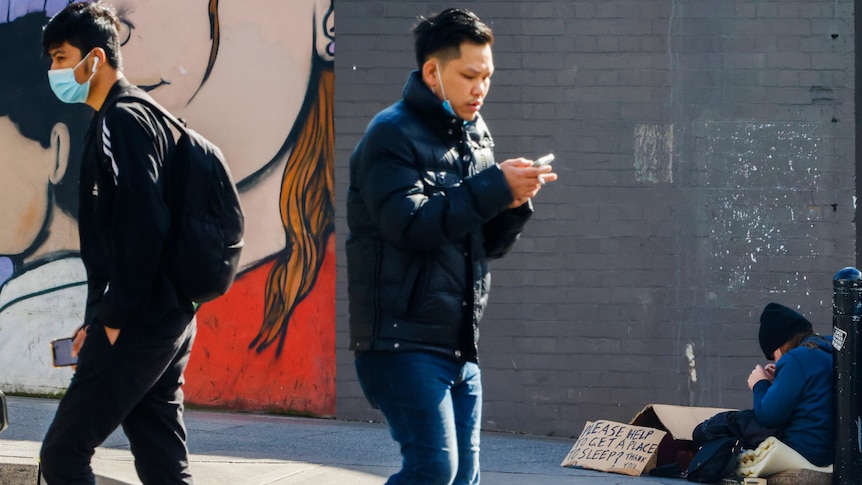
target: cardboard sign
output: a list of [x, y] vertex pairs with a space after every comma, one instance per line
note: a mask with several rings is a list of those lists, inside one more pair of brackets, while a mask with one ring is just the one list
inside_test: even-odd
[[594, 422], [587, 422], [584, 429], [571, 450], [562, 462], [560, 466], [573, 466], [634, 476], [640, 476], [653, 455], [666, 432], [652, 428], [601, 420]]

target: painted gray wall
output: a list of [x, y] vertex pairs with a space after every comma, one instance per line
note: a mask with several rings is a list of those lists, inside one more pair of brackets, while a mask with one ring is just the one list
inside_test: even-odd
[[[484, 428], [563, 436], [578, 435], [586, 420], [607, 419], [627, 422], [647, 403], [750, 408], [747, 377], [754, 364], [765, 363], [756, 339], [760, 310], [771, 300], [800, 309], [821, 333], [831, 333], [832, 275], [842, 267], [855, 265], [853, 1], [649, 0], [594, 0], [586, 1], [462, 1], [494, 29], [496, 72], [483, 114], [495, 137], [498, 159], [556, 153], [560, 181], [545, 188], [535, 200], [536, 214], [510, 256], [493, 264], [494, 287], [480, 342], [485, 394]], [[435, 12], [453, 4], [436, 2], [339, 0], [337, 4], [336, 115], [338, 242], [338, 418], [343, 419], [381, 419], [364, 401], [355, 377], [347, 334], [344, 206], [350, 153], [372, 115], [397, 99], [413, 62], [411, 27], [417, 15]]]

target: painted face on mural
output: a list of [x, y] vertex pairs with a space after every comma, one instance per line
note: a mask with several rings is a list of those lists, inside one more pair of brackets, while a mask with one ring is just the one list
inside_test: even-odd
[[[219, 33], [214, 41], [210, 35], [210, 0], [115, 0], [114, 4], [123, 22], [121, 36], [125, 75], [131, 82], [148, 89], [155, 98], [216, 142], [229, 160], [234, 178], [240, 181], [259, 171], [279, 154], [303, 106], [315, 54], [322, 59], [331, 61], [334, 54], [334, 17], [331, 0], [315, 0], [219, 2], [214, 23]], [[212, 53], [214, 59], [210, 76], [205, 77]]]
[[[4, 174], [0, 179], [0, 246], [0, 255], [18, 255], [30, 249], [34, 244], [48, 217], [50, 204], [50, 181], [57, 178], [55, 171], [57, 159], [53, 147], [43, 148], [39, 142], [32, 140], [21, 135], [17, 127], [8, 117], [2, 116], [0, 120], [0, 138], [3, 148], [0, 152], [0, 170]], [[56, 129], [65, 132], [65, 125], [58, 125]]]
[[278, 2], [259, 0], [247, 0], [243, 2], [219, 2], [219, 15], [222, 38], [212, 74], [193, 102], [181, 114], [196, 124], [201, 122], [201, 132], [219, 134], [216, 140], [229, 161], [234, 178], [240, 182], [259, 172], [282, 152], [289, 133], [299, 119], [309, 84], [313, 58], [327, 47], [315, 45], [315, 31], [320, 32], [331, 17], [317, 18], [317, 10], [326, 12], [331, 5], [330, 0], [297, 0]]
[[212, 44], [210, 35], [209, 4], [208, 0], [114, 0], [113, 3], [121, 20], [120, 38], [124, 62], [124, 74], [131, 82], [149, 91], [170, 109], [183, 107], [192, 98], [203, 80], [209, 61]]
[[[48, 68], [73, 68], [83, 59], [80, 50], [67, 45], [52, 59], [33, 53], [32, 49], [7, 49], [0, 51], [3, 64], [13, 68], [0, 71], [0, 148], [0, 255], [13, 257], [17, 265], [47, 260], [77, 251], [78, 239], [75, 223], [78, 205], [77, 177], [79, 170], [81, 143], [93, 111], [83, 104], [61, 103], [49, 85]], [[44, 12], [36, 11], [0, 25], [0, 45], [17, 45], [30, 38], [33, 46], [39, 46], [39, 37], [48, 18]], [[86, 81], [92, 64], [91, 56], [72, 73], [75, 86]]]

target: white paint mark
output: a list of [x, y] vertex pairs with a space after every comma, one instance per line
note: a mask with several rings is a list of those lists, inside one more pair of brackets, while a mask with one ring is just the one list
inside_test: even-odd
[[690, 381], [693, 383], [697, 383], [697, 375], [695, 359], [694, 350], [694, 342], [689, 342], [686, 346], [685, 352], [685, 356], [688, 361]]
[[673, 124], [658, 125], [652, 124], [640, 124], [635, 127], [634, 138], [634, 159], [635, 177], [638, 182], [665, 183], [673, 183], [673, 164], [674, 130]]

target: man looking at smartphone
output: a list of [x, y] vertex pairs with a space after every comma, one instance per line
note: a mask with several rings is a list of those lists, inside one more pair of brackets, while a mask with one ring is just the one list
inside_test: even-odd
[[490, 281], [488, 260], [502, 256], [510, 249], [533, 211], [530, 201], [545, 183], [557, 180], [551, 166], [533, 167], [530, 160], [520, 158], [494, 163], [492, 138], [480, 114], [494, 69], [491, 48], [494, 34], [471, 12], [452, 8], [435, 16], [421, 19], [414, 29], [417, 69], [409, 77], [401, 101], [377, 114], [351, 156], [347, 216], [350, 233], [346, 242], [351, 343], [359, 381], [369, 402], [383, 412], [394, 439], [399, 443], [403, 459], [402, 470], [388, 479], [388, 484], [474, 484], [479, 482], [479, 437], [482, 393], [477, 351], [478, 325], [487, 303]]
[[193, 303], [174, 289], [161, 257], [169, 226], [169, 210], [163, 197], [165, 164], [175, 147], [173, 136], [163, 117], [138, 101], [110, 102], [119, 95], [134, 89], [122, 75], [118, 33], [119, 21], [113, 9], [102, 2], [70, 4], [48, 22], [43, 31], [42, 48], [52, 61], [48, 76], [53, 91], [62, 102], [86, 104], [96, 111], [88, 131], [81, 168], [79, 226], [82, 258], [87, 269], [88, 292], [84, 326], [77, 336], [78, 366], [44, 439], [41, 454], [41, 469], [47, 484], [96, 483], [89, 462], [96, 448], [121, 424], [130, 443], [138, 475], [144, 484], [192, 483], [188, 465], [181, 384], [195, 333]]

